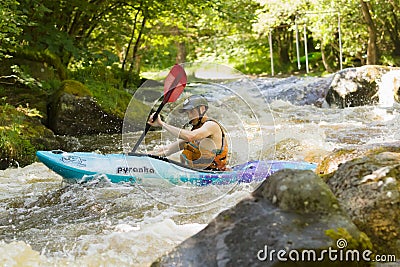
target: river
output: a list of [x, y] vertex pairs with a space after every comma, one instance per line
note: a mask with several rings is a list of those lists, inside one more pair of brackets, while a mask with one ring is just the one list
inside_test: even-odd
[[[233, 206], [252, 192], [259, 184], [245, 184], [226, 186], [210, 186], [202, 188], [191, 188], [186, 191], [156, 183], [143, 186], [124, 184], [112, 184], [104, 177], [100, 176], [86, 184], [67, 184], [56, 174], [40, 163], [34, 163], [23, 168], [10, 168], [0, 172], [0, 264], [4, 266], [147, 266], [187, 238], [204, 228], [218, 213]], [[313, 105], [298, 105], [285, 100], [276, 99], [269, 102], [269, 115], [264, 119], [260, 119], [265, 112], [267, 106], [250, 104], [245, 107], [258, 116], [260, 131], [266, 134], [262, 136], [257, 136], [257, 131], [251, 132], [253, 121], [241, 118], [240, 127], [228, 124], [238, 121], [232, 114], [225, 124], [237, 152], [233, 156], [233, 164], [248, 159], [265, 159], [269, 158], [295, 160], [304, 160], [317, 163], [328, 153], [336, 148], [396, 141], [399, 137], [398, 127], [399, 119], [398, 106], [386, 107], [369, 106], [340, 109], [326, 107], [320, 108]], [[122, 150], [119, 142], [108, 150], [117, 151]], [[146, 146], [154, 147], [159, 144], [155, 141], [148, 141]], [[132, 133], [130, 138], [137, 139], [141, 132]], [[116, 136], [100, 137], [111, 142]], [[156, 136], [160, 133], [156, 131], [149, 134]], [[240, 110], [238, 117], [247, 112]], [[245, 152], [241, 151], [244, 145]], [[247, 145], [242, 144], [247, 140]]]

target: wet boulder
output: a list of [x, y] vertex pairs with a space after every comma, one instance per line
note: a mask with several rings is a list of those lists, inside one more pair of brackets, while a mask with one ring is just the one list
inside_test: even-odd
[[[49, 128], [53, 130], [56, 134], [63, 135], [71, 135], [75, 136], [96, 134], [103, 133], [121, 133], [123, 124], [126, 107], [131, 99], [131, 95], [120, 90], [115, 89], [112, 93], [107, 91], [101, 93], [104, 99], [114, 99], [117, 104], [113, 107], [107, 106], [106, 101], [100, 101], [98, 96], [94, 96], [92, 92], [84, 85], [77, 81], [67, 80], [62, 83], [61, 88], [54, 94], [50, 102], [48, 114], [49, 120]], [[139, 112], [140, 118], [132, 118], [132, 120], [138, 119], [143, 125], [143, 120], [144, 116]], [[137, 106], [137, 110], [142, 110], [142, 106]]]
[[[368, 244], [368, 238], [362, 233], [357, 228], [342, 210], [336, 198], [326, 184], [316, 175], [312, 171], [294, 170], [283, 170], [274, 174], [260, 185], [249, 198], [242, 201], [232, 208], [221, 213], [204, 229], [179, 245], [172, 251], [155, 262], [152, 266], [296, 266], [338, 266], [327, 258], [313, 261], [303, 258], [306, 262], [297, 261], [296, 252], [308, 251], [313, 258], [313, 251], [317, 256], [325, 249], [336, 247], [337, 238], [341, 235], [332, 235], [332, 233], [346, 233], [347, 238], [354, 246], [361, 246], [365, 240]], [[345, 266], [358, 266], [359, 262], [348, 262]], [[282, 256], [279, 260], [276, 254], [279, 250]], [[293, 257], [289, 258], [289, 252]]]
[[325, 100], [332, 78], [331, 76], [314, 78], [316, 77], [297, 77], [293, 76], [286, 78], [278, 78], [258, 79], [254, 80], [255, 83], [263, 95], [263, 96], [269, 103], [276, 100], [280, 100], [287, 101], [295, 105], [314, 105], [320, 107], [325, 105]]
[[115, 116], [104, 111], [96, 101], [88, 88], [79, 82], [70, 80], [64, 81], [59, 91], [55, 93], [49, 107], [49, 128], [53, 130], [56, 134], [63, 135], [77, 135], [120, 132], [122, 125], [122, 119]]
[[[342, 108], [376, 104], [379, 103], [379, 92], [382, 81], [382, 76], [391, 71], [398, 71], [400, 68], [396, 68], [384, 66], [367, 65], [362, 67], [352, 68], [348, 68], [338, 72], [334, 76], [330, 85], [326, 98], [327, 103], [331, 106], [336, 106]], [[390, 86], [397, 87], [392, 89], [394, 98], [398, 98], [398, 89], [397, 80], [394, 80]], [[398, 79], [400, 82], [400, 75]]]
[[347, 212], [352, 220], [360, 230], [366, 233], [370, 238], [377, 252], [386, 254], [390, 253], [395, 254], [400, 258], [400, 153], [388, 152], [380, 152], [382, 153], [371, 154], [365, 157], [357, 158], [342, 164], [332, 176], [328, 179], [327, 183], [341, 203], [341, 205]]

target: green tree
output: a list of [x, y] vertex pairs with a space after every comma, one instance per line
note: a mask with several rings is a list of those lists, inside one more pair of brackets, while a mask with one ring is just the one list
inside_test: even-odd
[[378, 56], [377, 39], [378, 32], [377, 31], [377, 27], [371, 13], [373, 13], [372, 6], [370, 2], [368, 1], [360, 0], [361, 9], [362, 11], [363, 17], [368, 29], [368, 34], [367, 57], [367, 64], [371, 64], [372, 65], [376, 64], [378, 60]]
[[[384, 25], [385, 31], [387, 34], [388, 38], [386, 38], [384, 46], [386, 49], [384, 50], [393, 51], [391, 55], [400, 57], [400, 34], [399, 36], [400, 28], [400, 3], [397, 1], [389, 0], [387, 6], [388, 10], [384, 10], [386, 11], [384, 16], [379, 16], [382, 20], [382, 25]], [[390, 49], [390, 44], [388, 48], [386, 43], [392, 43], [393, 49]]]
[[[357, 64], [374, 64], [385, 62], [385, 57], [398, 57], [399, 45], [399, 22], [400, 10], [398, 1], [386, 1], [372, 0], [368, 1], [356, 0], [347, 1], [343, 0], [312, 0], [304, 1], [300, 0], [294, 1], [265, 1], [259, 0], [263, 6], [263, 11], [260, 15], [257, 30], [260, 34], [272, 31], [274, 35], [274, 50], [278, 51], [277, 56], [281, 63], [288, 57], [293, 60], [289, 51], [293, 51], [293, 46], [287, 45], [292, 43], [293, 37], [289, 32], [294, 30], [295, 21], [299, 24], [307, 24], [307, 34], [312, 37], [309, 42], [309, 50], [314, 49], [321, 52], [323, 62], [325, 69], [331, 72], [339, 69], [340, 55], [340, 47], [345, 67]], [[287, 55], [284, 51], [289, 52]]]
[[[400, 28], [400, 2], [391, 0], [389, 1], [382, 1], [376, 0], [367, 2], [371, 19], [373, 22], [377, 32], [376, 37], [376, 43], [378, 51], [377, 58], [380, 61], [376, 63], [381, 63], [393, 65], [398, 65], [400, 62], [399, 58], [400, 56], [400, 34], [399, 36]], [[396, 59], [397, 57], [397, 63], [393, 58]]]
[[310, 31], [316, 41], [317, 39], [316, 47], [320, 49], [324, 66], [327, 71], [332, 72], [340, 69], [340, 57], [342, 51], [342, 60], [348, 59], [351, 61], [344, 64], [351, 65], [354, 58], [360, 61], [364, 61], [364, 41], [368, 36], [365, 29], [359, 7], [359, 2], [354, 0], [350, 1], [341, 0], [329, 1], [315, 1], [310, 5], [308, 18], [310, 22]]
[[[306, 29], [309, 52], [321, 52], [323, 67], [329, 71], [338, 70], [341, 55], [346, 66], [352, 66], [356, 60], [361, 64], [370, 63], [389, 62], [391, 57], [400, 56], [399, 18], [400, 10], [398, 1], [364, 0], [243, 0], [177, 1], [143, 0], [6, 0], [0, 4], [1, 11], [0, 34], [1, 39], [0, 57], [14, 49], [24, 57], [46, 62], [58, 69], [67, 68], [102, 68], [108, 70], [117, 71], [117, 64], [125, 88], [132, 78], [143, 70], [162, 69], [178, 62], [201, 60], [207, 60], [238, 65], [246, 65], [245, 59], [249, 58], [261, 66], [258, 71], [265, 71], [268, 64], [265, 58], [268, 54], [268, 34], [272, 31], [275, 62], [283, 69], [289, 70], [295, 66], [296, 56], [296, 22], [299, 26], [300, 40]], [[300, 42], [300, 51], [304, 51], [304, 42]]]
[[0, 60], [11, 52], [13, 52], [18, 44], [17, 42], [17, 38], [22, 32], [21, 25], [26, 24], [26, 17], [20, 12], [19, 3], [15, 0], [4, 0], [0, 2]]
[[186, 61], [205, 60], [209, 58], [214, 60], [220, 56], [217, 51], [223, 51], [227, 55], [242, 43], [244, 38], [248, 34], [252, 32], [252, 25], [256, 19], [256, 11], [258, 4], [252, 1], [245, 0], [235, 1], [223, 1], [214, 0], [210, 1], [181, 1], [177, 3], [170, 2], [163, 11], [160, 12], [158, 17], [154, 18], [148, 24], [152, 27], [148, 31], [141, 49], [144, 65], [150, 67], [161, 64], [164, 68], [172, 64]]
[[[295, 45], [296, 33], [302, 34], [304, 30], [303, 26], [309, 27], [307, 14], [305, 15], [308, 8], [308, 1], [300, 0], [291, 1], [265, 0], [260, 0], [262, 4], [263, 8], [259, 15], [259, 19], [255, 27], [255, 29], [261, 37], [262, 36], [265, 43], [269, 43], [269, 33], [272, 37], [273, 50], [276, 58], [275, 62], [280, 65], [277, 67], [286, 68], [292, 62], [296, 61], [296, 49]], [[312, 35], [307, 36], [309, 50], [310, 52], [314, 50]], [[304, 47], [303, 42], [299, 43], [301, 51], [304, 51]]]

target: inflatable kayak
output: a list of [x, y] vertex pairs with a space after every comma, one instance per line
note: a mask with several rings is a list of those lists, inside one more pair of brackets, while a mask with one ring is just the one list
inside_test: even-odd
[[142, 182], [146, 179], [163, 179], [175, 184], [182, 183], [188, 183], [200, 186], [215, 184], [248, 183], [254, 181], [262, 181], [276, 171], [287, 168], [294, 169], [315, 170], [316, 165], [311, 163], [291, 161], [252, 161], [232, 167], [230, 171], [215, 171], [199, 170], [188, 167], [178, 162], [170, 160], [166, 158], [152, 155], [135, 153], [131, 154], [102, 154], [86, 152], [66, 152], [58, 150], [51, 151], [37, 151], [36, 155], [41, 162], [67, 180], [89, 180], [97, 175], [106, 175], [109, 180], [114, 183], [125, 182]]

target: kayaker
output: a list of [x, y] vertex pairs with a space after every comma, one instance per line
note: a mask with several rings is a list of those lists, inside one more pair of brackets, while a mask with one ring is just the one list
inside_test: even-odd
[[153, 114], [151, 115], [148, 123], [153, 126], [159, 126], [166, 130], [179, 139], [170, 145], [164, 146], [157, 150], [150, 153], [160, 156], [168, 156], [182, 150], [180, 157], [181, 162], [191, 167], [200, 169], [224, 171], [227, 167], [228, 146], [224, 131], [222, 127], [217, 121], [207, 118], [206, 113], [208, 109], [208, 101], [203, 97], [199, 95], [192, 95], [184, 101], [182, 109], [179, 110], [180, 113], [186, 113], [192, 128], [191, 130], [182, 129], [169, 124], [161, 120], [160, 116], [152, 123]]

